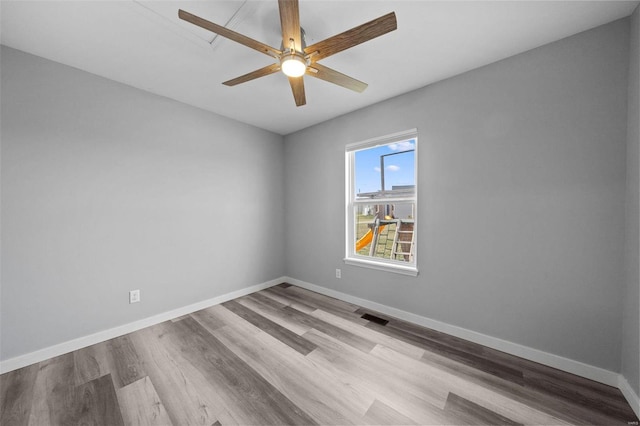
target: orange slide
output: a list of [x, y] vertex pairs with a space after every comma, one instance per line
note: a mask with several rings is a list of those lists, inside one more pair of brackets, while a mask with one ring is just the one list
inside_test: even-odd
[[[373, 229], [369, 229], [367, 233], [360, 239], [356, 242], [356, 252], [360, 251], [360, 250], [368, 245], [372, 241], [373, 237]], [[379, 227], [379, 232], [380, 232], [384, 229], [385, 225], [383, 225]]]

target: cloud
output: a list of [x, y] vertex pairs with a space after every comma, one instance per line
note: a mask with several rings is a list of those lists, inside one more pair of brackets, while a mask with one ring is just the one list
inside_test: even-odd
[[394, 172], [400, 170], [400, 167], [396, 165], [390, 165], [385, 168], [386, 170]]
[[381, 171], [380, 167], [374, 167], [374, 170], [379, 173]]
[[388, 146], [392, 151], [396, 151], [400, 152], [410, 150], [415, 148], [414, 143], [413, 141], [401, 141], [403, 142], [389, 144]]

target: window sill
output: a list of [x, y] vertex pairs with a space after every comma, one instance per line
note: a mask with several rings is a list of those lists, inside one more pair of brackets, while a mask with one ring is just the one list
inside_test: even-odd
[[411, 276], [418, 276], [418, 269], [414, 266], [410, 266], [398, 265], [362, 259], [350, 258], [345, 258], [344, 261], [345, 264], [368, 268], [373, 269], [394, 273]]

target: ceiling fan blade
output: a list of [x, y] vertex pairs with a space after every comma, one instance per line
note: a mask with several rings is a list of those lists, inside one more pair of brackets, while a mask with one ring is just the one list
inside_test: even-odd
[[294, 39], [294, 47], [295, 51], [301, 52], [302, 48], [301, 33], [299, 15], [299, 5], [298, 0], [278, 0], [282, 32], [283, 44], [283, 49], [291, 48], [291, 44], [290, 40]]
[[265, 76], [278, 72], [280, 69], [280, 64], [271, 64], [267, 66], [246, 74], [230, 80], [221, 83], [228, 86], [234, 86], [243, 83]]
[[360, 93], [364, 91], [368, 86], [367, 84], [318, 63], [314, 63], [309, 68], [306, 75], [308, 75], [335, 84]]
[[380, 36], [397, 29], [397, 23], [395, 13], [390, 13], [341, 33], [319, 42], [305, 48], [303, 53], [308, 54], [318, 52], [311, 56], [311, 61], [314, 62]]
[[180, 9], [178, 14], [179, 18], [200, 27], [215, 33], [272, 57], [279, 57], [282, 53], [281, 51], [265, 44], [219, 25], [206, 20], [190, 13]]
[[303, 77], [288, 77], [292, 90], [293, 94], [296, 104], [298, 107], [306, 104], [305, 90], [304, 87]]

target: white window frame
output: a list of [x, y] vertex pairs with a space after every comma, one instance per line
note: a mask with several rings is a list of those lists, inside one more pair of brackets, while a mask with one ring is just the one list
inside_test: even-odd
[[[417, 262], [418, 256], [417, 249], [418, 221], [418, 133], [416, 128], [396, 133], [346, 145], [345, 153], [346, 199], [345, 225], [346, 233], [345, 241], [346, 245], [344, 262], [347, 264], [407, 275], [418, 276]], [[355, 152], [361, 150], [408, 140], [415, 139], [415, 160], [414, 174], [415, 190], [413, 196], [400, 198], [384, 198], [384, 204], [398, 202], [414, 202], [414, 242], [413, 261], [409, 263], [388, 259], [375, 258], [361, 255], [355, 252], [356, 237], [355, 232], [356, 220], [355, 209], [357, 205], [371, 204], [373, 200], [356, 200], [355, 185]]]

